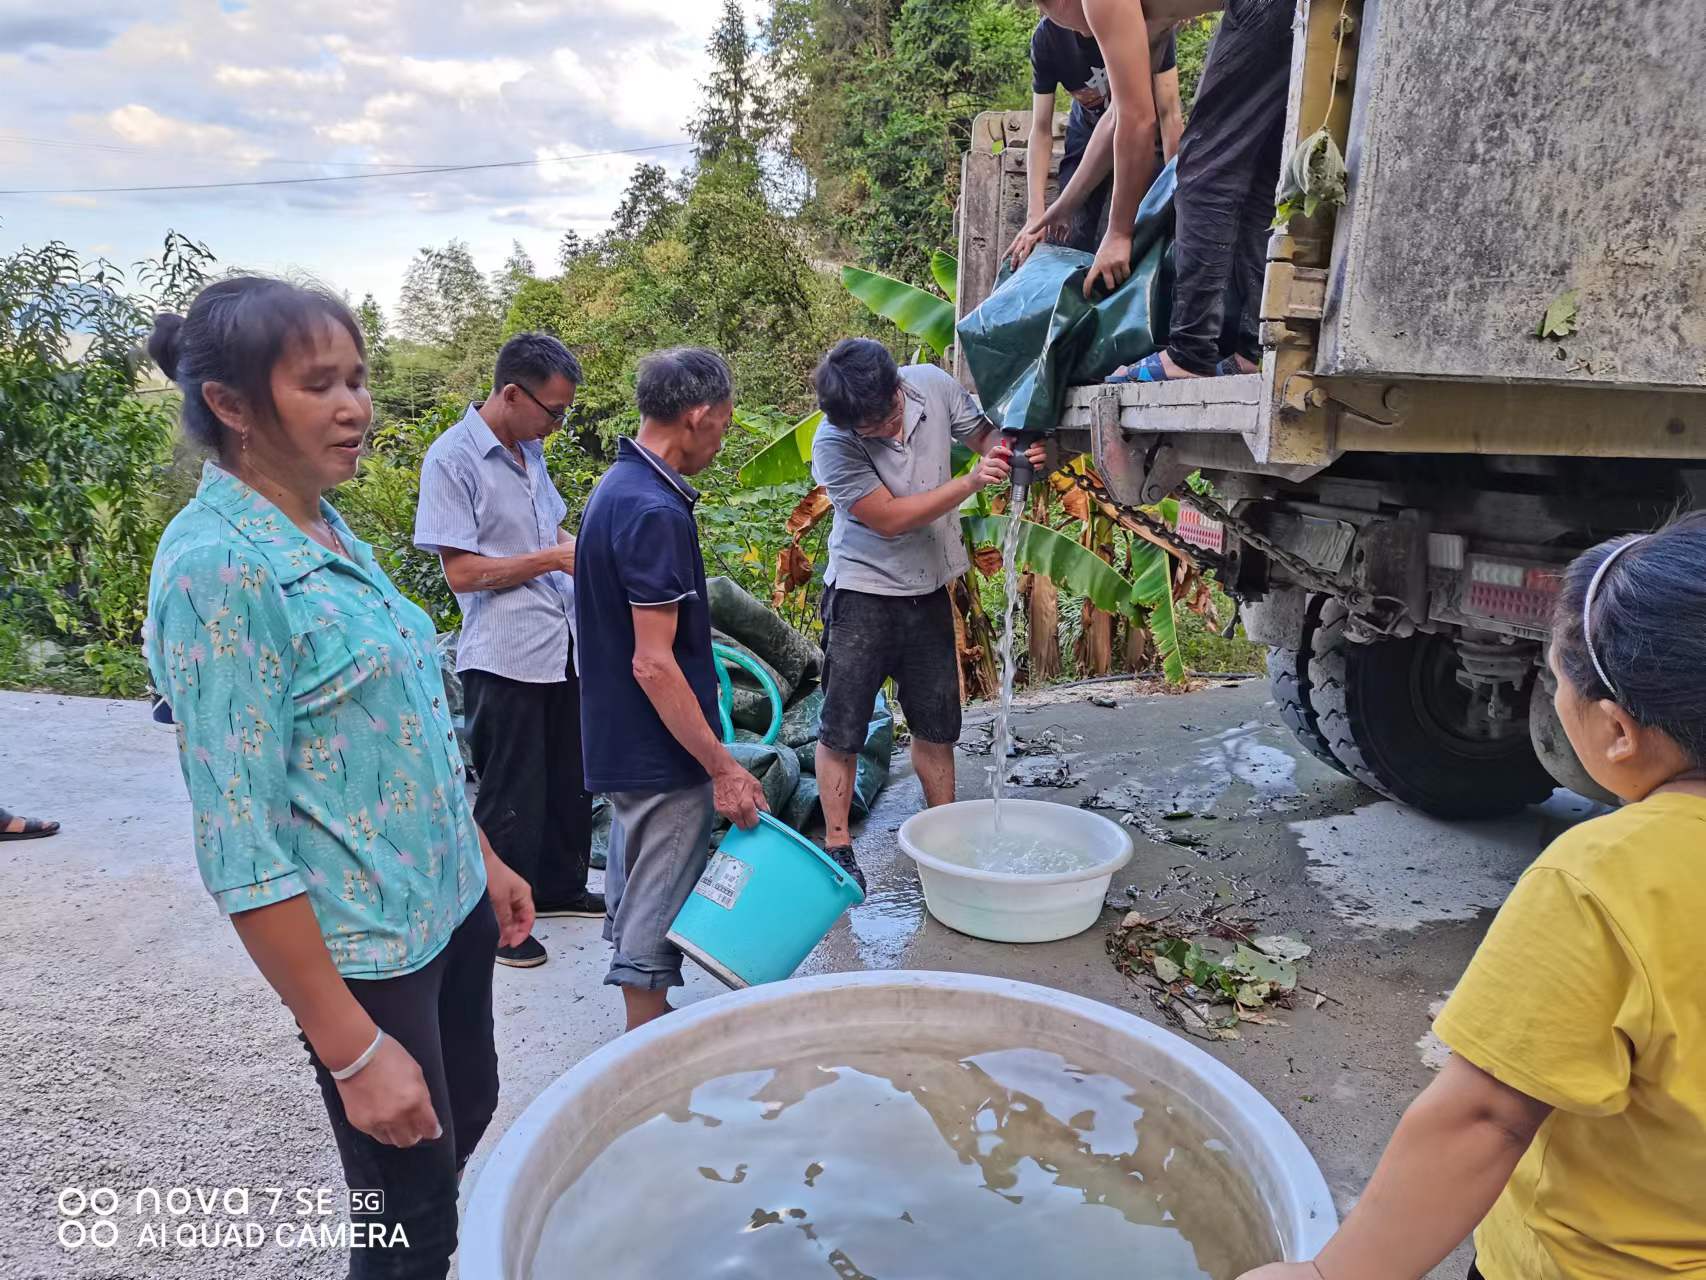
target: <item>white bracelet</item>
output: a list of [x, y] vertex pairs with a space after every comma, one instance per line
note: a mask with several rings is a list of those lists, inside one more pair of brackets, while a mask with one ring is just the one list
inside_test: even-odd
[[376, 1031], [375, 1039], [370, 1045], [353, 1063], [339, 1070], [328, 1070], [333, 1079], [340, 1082], [350, 1079], [368, 1065], [376, 1054], [386, 1037], [382, 1029]]

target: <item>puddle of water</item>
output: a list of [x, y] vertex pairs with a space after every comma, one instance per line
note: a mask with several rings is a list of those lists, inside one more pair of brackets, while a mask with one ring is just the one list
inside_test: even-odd
[[[775, 1067], [723, 1076], [669, 1099], [603, 1150], [550, 1209], [531, 1280], [588, 1275], [607, 1280], [833, 1276], [848, 1280], [970, 1280], [990, 1276], [1096, 1277], [1141, 1274], [1147, 1280], [1228, 1280], [1279, 1255], [1279, 1244], [1268, 1214], [1212, 1124], [1178, 1094], [1071, 1065], [1057, 1055], [1033, 1049], [1006, 1049], [964, 1057], [916, 1043], [784, 1062]], [[663, 1212], [656, 1230], [624, 1231], [639, 1204]]]
[[1358, 808], [1353, 813], [1289, 824], [1310, 860], [1306, 874], [1326, 894], [1340, 918], [1372, 930], [1413, 930], [1430, 921], [1471, 919], [1502, 904], [1522, 870], [1565, 828], [1600, 811], [1596, 805], [1572, 793], [1559, 791], [1545, 804], [1508, 819], [1448, 824], [1386, 800]]
[[915, 882], [891, 888], [875, 888], [863, 903], [848, 911], [847, 922], [862, 967], [869, 969], [889, 969], [897, 967], [907, 948], [922, 926], [925, 914], [922, 890]]

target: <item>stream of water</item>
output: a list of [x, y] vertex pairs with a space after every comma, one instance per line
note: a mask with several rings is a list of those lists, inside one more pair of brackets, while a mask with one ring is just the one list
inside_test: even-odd
[[1000, 639], [1001, 685], [991, 752], [993, 767], [991, 790], [996, 834], [1001, 832], [1001, 805], [1008, 769], [1007, 763], [1011, 748], [1010, 717], [1016, 670], [1016, 661], [1013, 644], [1019, 588], [1018, 546], [1023, 519], [1023, 510], [1010, 503], [1003, 553], [1006, 599], [1003, 630]]

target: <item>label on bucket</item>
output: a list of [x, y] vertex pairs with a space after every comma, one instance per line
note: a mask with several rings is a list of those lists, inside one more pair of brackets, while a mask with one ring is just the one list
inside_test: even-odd
[[697, 884], [695, 892], [727, 910], [734, 906], [751, 874], [752, 866], [720, 851], [714, 854]]

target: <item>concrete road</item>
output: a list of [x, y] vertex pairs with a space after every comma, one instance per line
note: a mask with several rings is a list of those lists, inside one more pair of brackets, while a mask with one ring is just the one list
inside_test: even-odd
[[[51, 840], [0, 845], [0, 1107], [9, 1134], [0, 1171], [0, 1278], [333, 1277], [344, 1273], [335, 1250], [139, 1244], [142, 1224], [202, 1219], [132, 1214], [142, 1189], [250, 1190], [252, 1216], [264, 1221], [276, 1187], [286, 1214], [298, 1194], [343, 1186], [320, 1103], [291, 1022], [201, 888], [190, 852], [188, 810], [170, 733], [155, 728], [141, 704], [0, 693], [0, 803], [67, 825]], [[1567, 792], [1511, 821], [1446, 826], [1382, 800], [1312, 759], [1278, 723], [1263, 682], [1246, 680], [1178, 696], [1145, 692], [1131, 682], [1047, 693], [1023, 702], [1014, 724], [1031, 748], [1020, 773], [1056, 784], [1020, 793], [1072, 804], [1092, 795], [1138, 816], [1136, 858], [1116, 880], [1109, 901], [1157, 914], [1171, 906], [1235, 898], [1270, 931], [1298, 931], [1314, 948], [1302, 979], [1330, 1001], [1283, 1015], [1286, 1026], [1245, 1028], [1239, 1041], [1205, 1046], [1268, 1096], [1315, 1153], [1343, 1210], [1355, 1201], [1402, 1109], [1431, 1076], [1429, 1021], [1517, 874], [1554, 835], [1589, 809]], [[975, 941], [949, 931], [926, 916], [910, 862], [896, 850], [894, 830], [921, 802], [916, 782], [902, 763], [859, 841], [872, 892], [807, 961], [806, 972], [869, 968], [945, 969], [1003, 975], [1074, 991], [1164, 1021], [1106, 958], [1103, 941], [1119, 910], [1074, 940], [1021, 948]], [[551, 921], [538, 930], [552, 959], [539, 971], [497, 970], [496, 1011], [504, 1090], [494, 1136], [555, 1076], [619, 1032], [618, 999], [600, 984], [607, 958], [594, 921]], [[59, 1242], [61, 1191], [98, 1186], [123, 1193], [117, 1247], [67, 1252]], [[987, 756], [966, 756], [961, 794], [987, 794]], [[987, 741], [987, 712], [968, 714], [966, 744]], [[706, 999], [721, 988], [695, 972], [683, 998]], [[1436, 1274], [1463, 1276], [1463, 1251]], [[1089, 694], [1118, 699], [1116, 708], [1092, 705]]]

